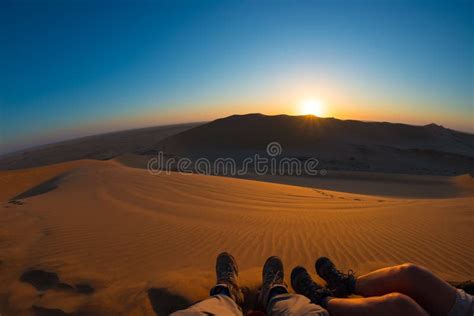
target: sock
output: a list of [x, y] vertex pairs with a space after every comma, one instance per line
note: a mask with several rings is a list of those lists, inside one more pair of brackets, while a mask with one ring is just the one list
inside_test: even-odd
[[270, 299], [277, 295], [288, 293], [288, 291], [285, 287], [281, 286], [276, 286], [271, 289], [269, 294], [268, 301], [272, 300]]
[[211, 296], [218, 295], [224, 295], [228, 296], [232, 298], [230, 294], [230, 292], [227, 286], [219, 285], [217, 285], [211, 289], [210, 294]]

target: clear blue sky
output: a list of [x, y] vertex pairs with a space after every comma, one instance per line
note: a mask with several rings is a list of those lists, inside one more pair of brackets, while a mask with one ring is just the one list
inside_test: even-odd
[[256, 112], [297, 114], [299, 99], [309, 97], [323, 100], [328, 116], [373, 120], [399, 121], [416, 124], [435, 122], [453, 128], [473, 132], [474, 74], [474, 1], [468, 1], [268, 1], [67, 1], [4, 1], [0, 5], [1, 38], [0, 153], [67, 138], [112, 130], [179, 122], [207, 120], [234, 113]]

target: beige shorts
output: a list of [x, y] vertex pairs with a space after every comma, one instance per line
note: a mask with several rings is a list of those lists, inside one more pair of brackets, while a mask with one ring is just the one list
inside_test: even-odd
[[455, 302], [453, 306], [448, 314], [448, 316], [473, 316], [474, 314], [474, 305], [473, 296], [460, 289], [459, 290], [458, 288]]

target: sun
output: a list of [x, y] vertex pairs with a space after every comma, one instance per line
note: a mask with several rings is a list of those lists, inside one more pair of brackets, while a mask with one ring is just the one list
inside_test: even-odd
[[319, 100], [313, 99], [307, 99], [309, 100], [304, 100], [300, 105], [300, 110], [303, 115], [312, 115], [320, 117], [324, 115], [324, 107], [323, 103]]

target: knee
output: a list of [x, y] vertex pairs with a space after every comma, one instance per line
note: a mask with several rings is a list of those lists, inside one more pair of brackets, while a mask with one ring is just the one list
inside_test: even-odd
[[417, 265], [410, 263], [406, 263], [396, 267], [397, 273], [401, 277], [406, 280], [412, 280], [418, 276], [423, 272], [423, 268]]
[[392, 293], [391, 293], [384, 296], [387, 301], [393, 306], [406, 306], [410, 304], [412, 300], [411, 298], [406, 295], [396, 292]]
[[428, 315], [413, 299], [406, 295], [399, 293], [391, 293], [384, 296], [386, 301], [390, 307], [390, 309], [398, 314], [403, 315]]
[[422, 268], [419, 266], [415, 264], [411, 263], [405, 263], [398, 266], [401, 270], [408, 272], [413, 272], [420, 271]]

